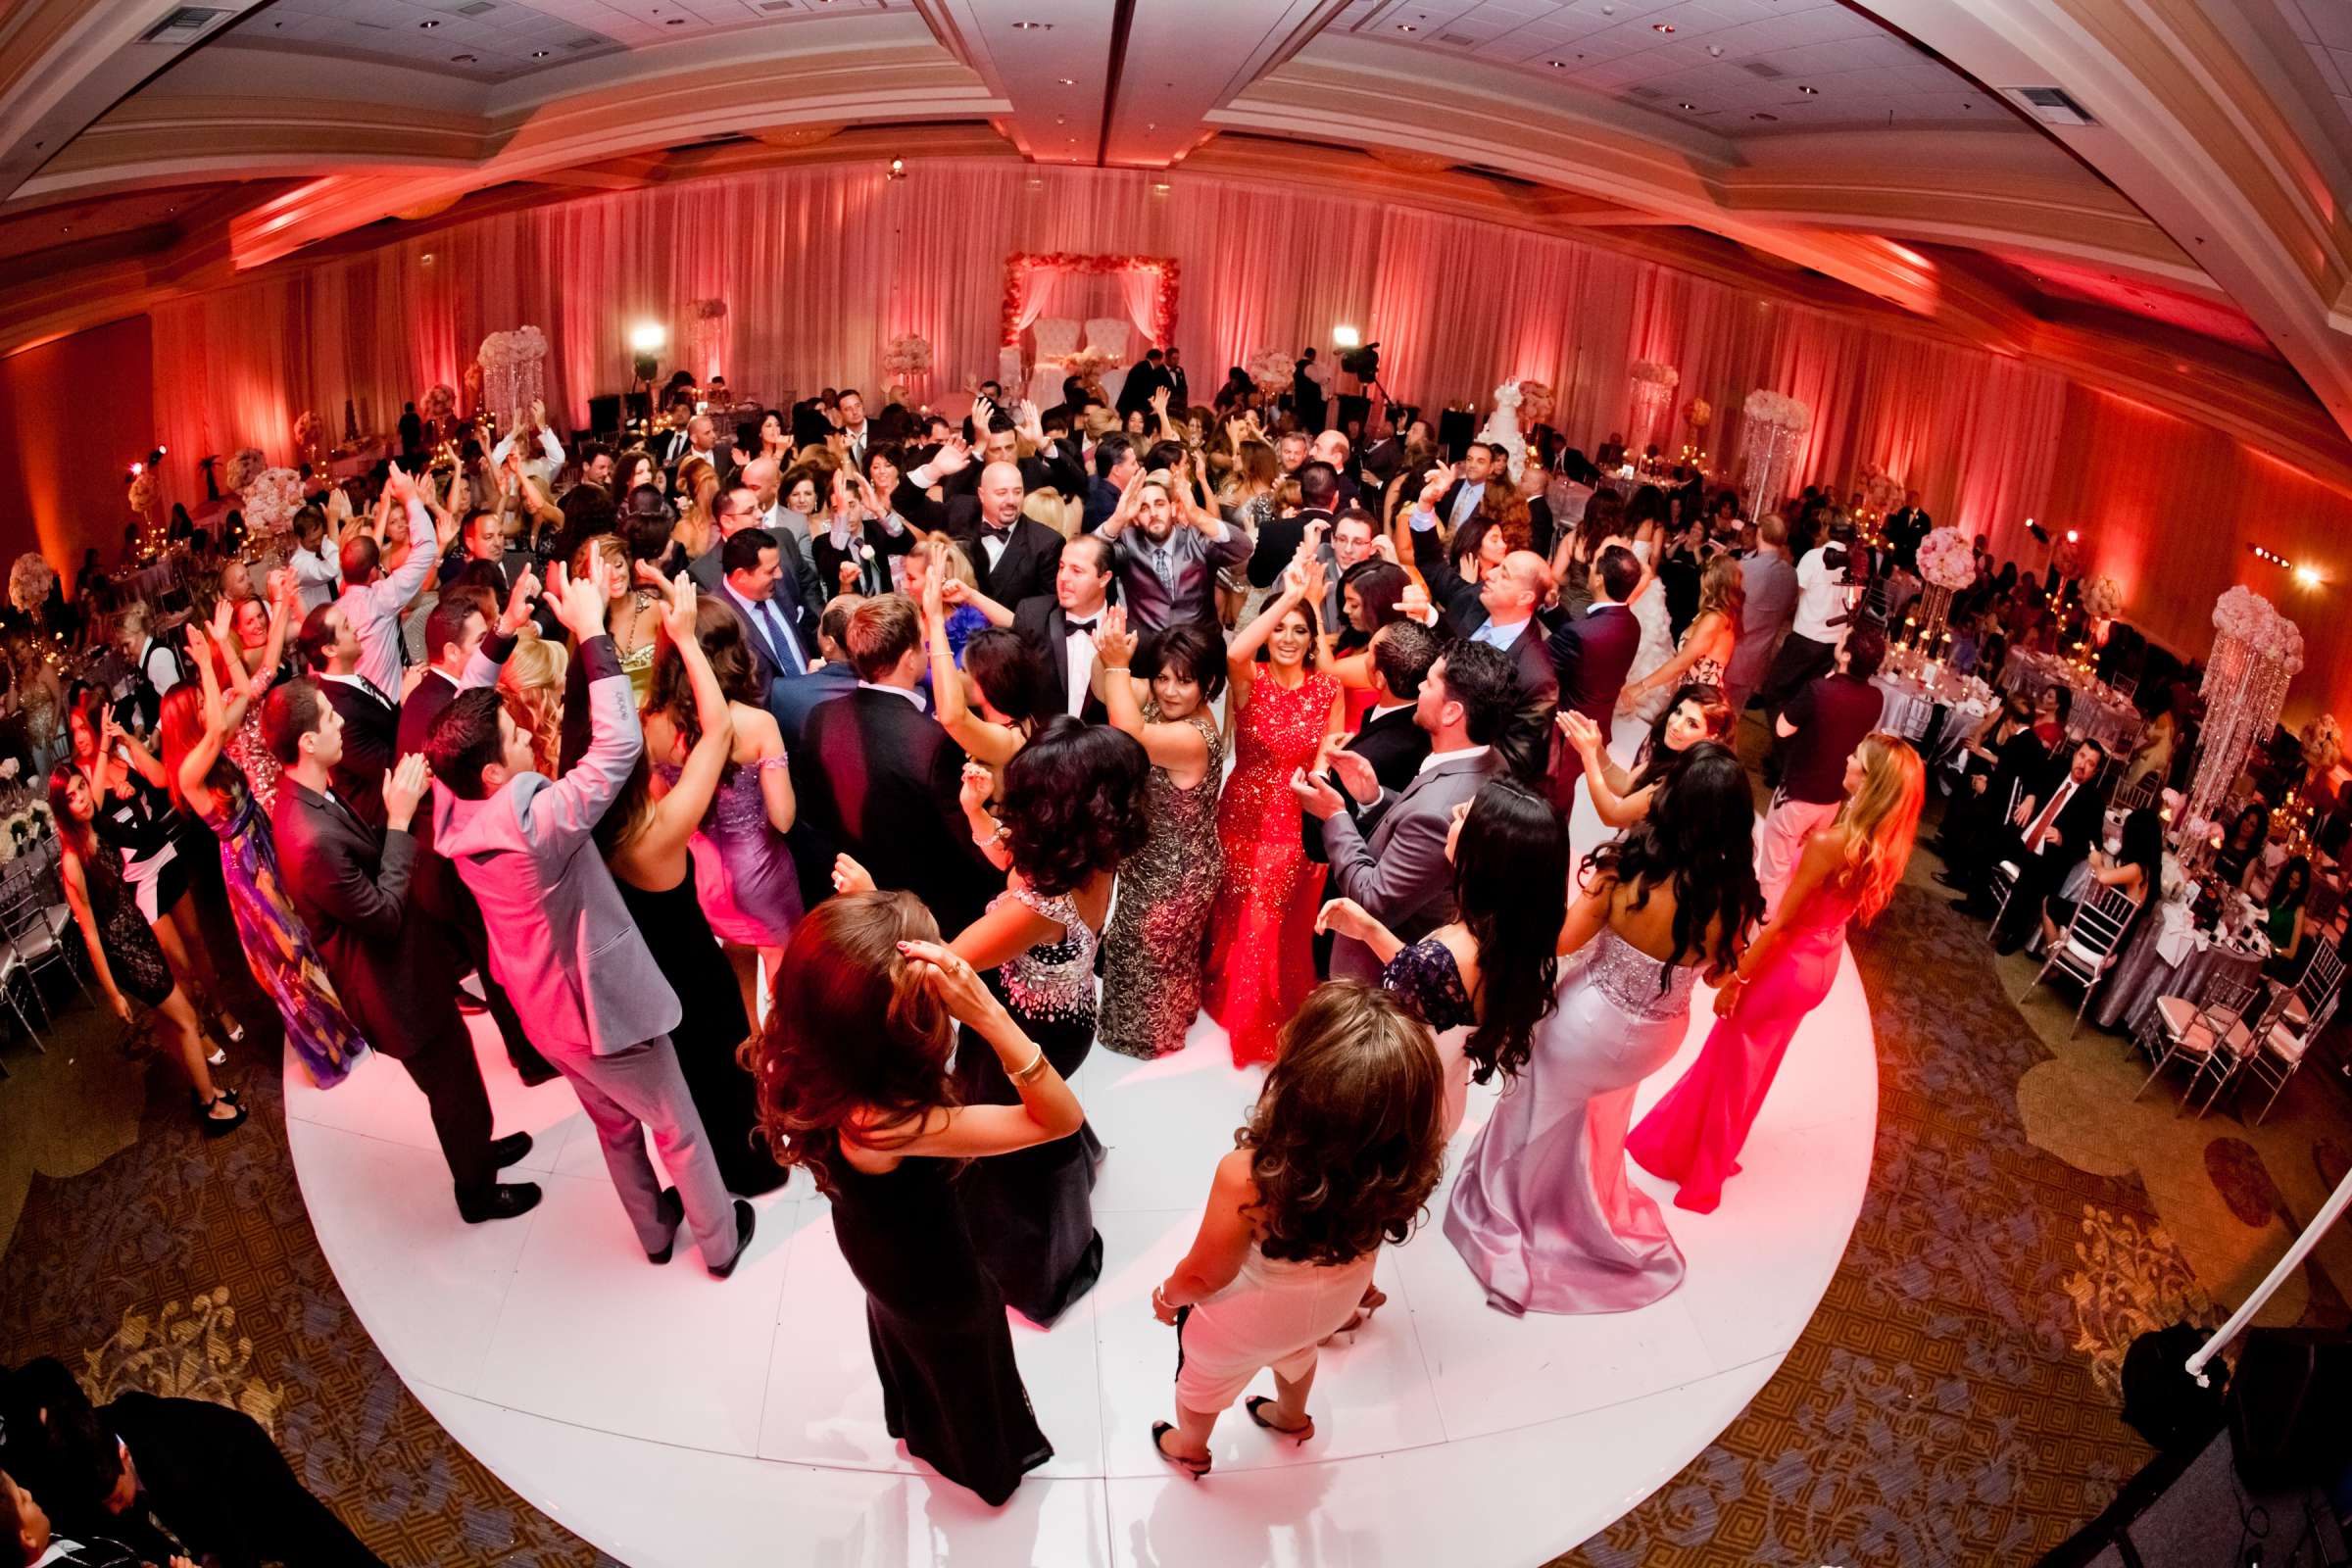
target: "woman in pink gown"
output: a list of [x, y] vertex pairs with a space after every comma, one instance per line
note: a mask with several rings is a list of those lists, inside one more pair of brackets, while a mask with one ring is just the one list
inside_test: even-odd
[[1715, 997], [1717, 1019], [1697, 1060], [1626, 1140], [1627, 1153], [1648, 1172], [1680, 1184], [1675, 1205], [1697, 1213], [1714, 1210], [1792, 1036], [1836, 980], [1848, 920], [1857, 916], [1866, 924], [1884, 907], [1907, 864], [1924, 797], [1924, 768], [1909, 744], [1884, 731], [1864, 738], [1845, 764], [1845, 802], [1837, 817], [1809, 837], [1779, 911], [1752, 943]]
[[1270, 1062], [1277, 1053], [1277, 1032], [1315, 985], [1310, 943], [1325, 868], [1304, 858], [1298, 801], [1288, 786], [1296, 771], [1315, 768], [1325, 748], [1342, 733], [1343, 692], [1337, 679], [1317, 668], [1318, 634], [1311, 602], [1321, 597], [1322, 585], [1296, 564], [1286, 571], [1282, 591], [1235, 640], [1227, 653], [1237, 761], [1220, 800], [1217, 823], [1225, 869], [1210, 926], [1213, 940], [1203, 1000], [1208, 1012], [1227, 1030], [1236, 1065]]

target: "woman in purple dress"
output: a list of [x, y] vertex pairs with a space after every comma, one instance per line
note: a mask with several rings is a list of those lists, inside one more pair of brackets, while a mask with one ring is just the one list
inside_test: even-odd
[[[741, 619], [722, 600], [706, 595], [697, 610], [697, 639], [728, 701], [735, 740], [719, 783], [692, 843], [698, 898], [711, 927], [728, 949], [749, 1016], [756, 1017], [757, 966], [763, 961], [771, 978], [803, 911], [797, 876], [785, 838], [795, 819], [796, 802], [778, 722], [764, 706]], [[646, 707], [647, 755], [662, 760], [656, 773], [664, 787], [674, 784], [701, 732], [691, 678], [673, 644], [664, 646], [657, 658]]]
[[1890, 733], [1867, 735], [1846, 762], [1844, 803], [1835, 820], [1809, 835], [1781, 906], [1717, 992], [1715, 1024], [1697, 1060], [1627, 1140], [1627, 1152], [1648, 1172], [1681, 1183], [1675, 1205], [1697, 1212], [1712, 1212], [1795, 1030], [1826, 996], [1837, 975], [1850, 918], [1870, 922], [1885, 906], [1908, 861], [1924, 796], [1924, 768], [1914, 749]]
[[1560, 977], [1554, 1011], [1539, 1026], [1525, 1069], [1512, 1077], [1466, 1158], [1446, 1215], [1445, 1230], [1499, 1310], [1570, 1313], [1631, 1310], [1656, 1300], [1680, 1284], [1685, 1264], [1653, 1202], [1631, 1185], [1622, 1149], [1640, 1082], [1671, 1059], [1688, 1032], [1690, 995], [1701, 970], [1728, 972], [1763, 904], [1752, 865], [1753, 801], [1738, 757], [1715, 743], [1700, 743], [1663, 785], [1645, 821], [1584, 859], [1585, 880], [1559, 936], [1558, 952], [1584, 959]]

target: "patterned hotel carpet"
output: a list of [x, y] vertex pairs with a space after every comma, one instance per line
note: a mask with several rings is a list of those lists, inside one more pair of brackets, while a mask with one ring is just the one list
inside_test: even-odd
[[[1611, 1568], [1690, 1564], [1998, 1564], [2027, 1562], [2098, 1511], [2148, 1452], [2116, 1418], [2115, 1365], [2132, 1333], [2180, 1312], [2218, 1317], [2165, 1223], [2168, 1200], [2198, 1233], [2198, 1257], [2217, 1286], [2260, 1273], [2315, 1184], [2340, 1168], [2352, 1119], [2332, 1085], [2306, 1080], [2256, 1145], [2234, 1121], [2179, 1124], [2209, 1148], [2205, 1160], [2184, 1162], [2207, 1203], [2155, 1200], [2121, 1152], [2089, 1148], [2090, 1175], [2031, 1141], [2019, 1084], [2061, 1076], [2038, 1118], [2080, 1143], [2083, 1128], [2061, 1112], [2078, 1080], [2122, 1102], [2135, 1082], [2114, 1038], [2092, 1031], [2064, 1047], [2065, 1017], [2010, 1003], [2032, 972], [2011, 960], [1997, 972], [1980, 935], [1927, 882], [1924, 855], [1913, 882], [1854, 950], [1876, 1011], [1882, 1106], [1875, 1171], [1849, 1251], [1804, 1336], [1747, 1411], [1664, 1490], [1566, 1561]], [[140, 1115], [137, 1078], [88, 1005], [77, 1005], [45, 1059], [7, 1047], [14, 1078], [0, 1084], [0, 1236], [15, 1235], [0, 1264], [0, 1360], [56, 1353], [104, 1395], [129, 1386], [235, 1401], [270, 1424], [307, 1481], [396, 1565], [609, 1563], [517, 1498], [457, 1446], [407, 1394], [356, 1321], [317, 1248], [286, 1153], [275, 1076], [232, 1067], [256, 1113], [249, 1129], [220, 1144], [198, 1138], [178, 1099], [158, 1089]], [[2316, 1269], [2293, 1310], [2311, 1323], [2343, 1323], [2343, 1298]], [[2103, 1101], [2092, 1125], [2120, 1124]], [[2152, 1127], [2172, 1119], [2151, 1095]]]

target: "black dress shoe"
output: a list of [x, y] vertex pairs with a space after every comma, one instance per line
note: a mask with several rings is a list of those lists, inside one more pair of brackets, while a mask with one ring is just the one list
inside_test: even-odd
[[527, 1155], [533, 1147], [532, 1136], [526, 1132], [519, 1132], [494, 1140], [490, 1150], [494, 1168], [502, 1168], [513, 1165]]
[[662, 1190], [658, 1201], [661, 1218], [670, 1229], [670, 1240], [658, 1250], [648, 1250], [647, 1255], [649, 1262], [658, 1265], [665, 1265], [672, 1256], [677, 1230], [682, 1225], [684, 1213], [682, 1200], [675, 1187]]
[[1934, 880], [1947, 888], [1964, 893], [1972, 892], [1969, 884], [1964, 880], [1955, 876], [1948, 870], [1939, 870], [1934, 873]]
[[709, 1270], [712, 1277], [721, 1280], [729, 1278], [744, 1255], [755, 1229], [757, 1213], [747, 1200], [737, 1198], [733, 1202], [738, 1248], [723, 1265], [711, 1266]]
[[462, 1217], [467, 1224], [477, 1224], [492, 1220], [515, 1217], [528, 1212], [538, 1204], [542, 1197], [542, 1189], [534, 1183], [502, 1184], [495, 1184], [485, 1197], [470, 1202], [461, 1197], [458, 1204]]

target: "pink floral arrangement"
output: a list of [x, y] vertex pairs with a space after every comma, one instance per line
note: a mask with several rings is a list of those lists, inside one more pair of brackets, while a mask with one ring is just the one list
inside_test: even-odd
[[249, 536], [279, 535], [289, 530], [294, 514], [306, 502], [300, 475], [294, 468], [279, 466], [266, 469], [242, 492], [244, 515]]
[[1713, 414], [1711, 404], [1702, 397], [1693, 397], [1687, 406], [1685, 412], [1686, 420], [1693, 430], [1702, 430], [1710, 424]]
[[157, 487], [153, 470], [142, 466], [138, 474], [130, 480], [127, 490], [127, 504], [134, 513], [143, 518], [149, 515], [156, 501]]
[[239, 450], [231, 456], [226, 466], [223, 477], [229, 490], [241, 494], [252, 486], [269, 466], [263, 452], [258, 447], [248, 447]]
[[1975, 579], [1977, 570], [1971, 542], [1957, 526], [1933, 529], [1917, 550], [1917, 563], [1922, 577], [1930, 584], [1956, 591], [1968, 587]]
[[28, 551], [20, 555], [13, 564], [9, 578], [9, 602], [20, 612], [32, 614], [46, 599], [57, 580], [56, 572], [37, 551]]
[[447, 418], [455, 413], [457, 391], [446, 383], [435, 383], [425, 391], [418, 401], [420, 415], [428, 422]]
[[2242, 585], [2234, 586], [2217, 600], [2212, 621], [2218, 633], [2245, 643], [2257, 658], [2283, 665], [2290, 676], [2300, 670], [2304, 662], [2303, 639], [2298, 627], [2278, 612], [2269, 600]]
[[894, 376], [925, 373], [931, 369], [933, 362], [933, 349], [929, 341], [919, 335], [908, 333], [894, 337], [887, 346], [881, 362], [883, 368]]

